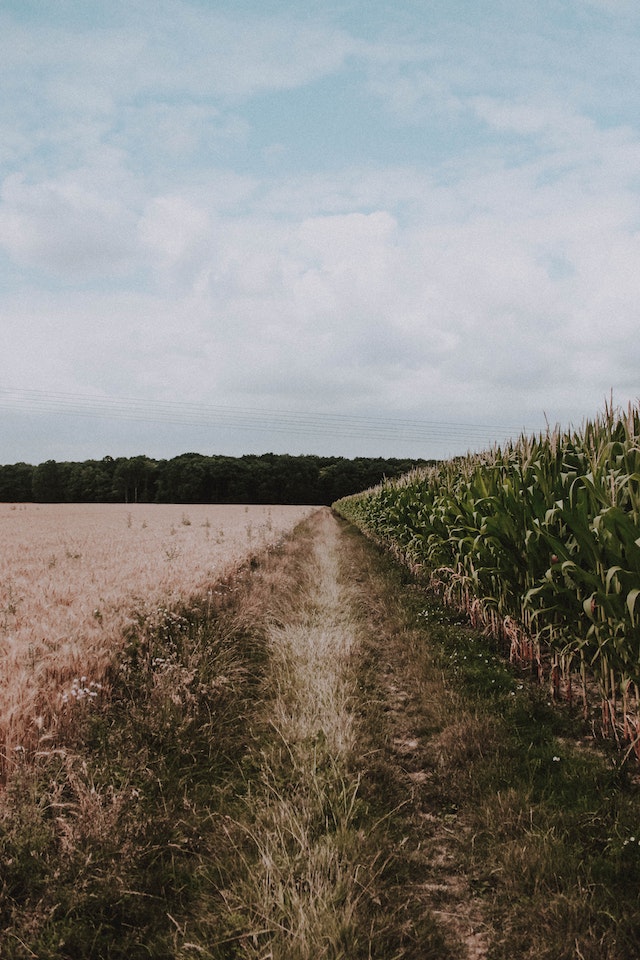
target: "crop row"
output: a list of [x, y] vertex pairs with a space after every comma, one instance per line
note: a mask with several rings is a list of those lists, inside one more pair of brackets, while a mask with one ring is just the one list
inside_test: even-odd
[[616, 731], [620, 719], [626, 738], [637, 742], [640, 675], [640, 407], [631, 405], [625, 412], [610, 408], [578, 429], [548, 431], [535, 437], [523, 436], [503, 447], [441, 463], [336, 502], [334, 509], [410, 564], [427, 572], [448, 601], [466, 609], [470, 615], [508, 640], [512, 658], [532, 658], [542, 676], [547, 670], [557, 693], [562, 684], [570, 696], [572, 679], [579, 675], [586, 708], [588, 687], [596, 679], [602, 695], [604, 727]]

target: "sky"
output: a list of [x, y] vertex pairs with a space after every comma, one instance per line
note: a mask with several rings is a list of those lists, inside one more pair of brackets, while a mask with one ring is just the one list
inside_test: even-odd
[[457, 455], [557, 424], [568, 428], [600, 413], [609, 397], [622, 407], [640, 397], [640, 4], [629, 0], [326, 0], [0, 0], [0, 463], [137, 455], [278, 453], [429, 458]]

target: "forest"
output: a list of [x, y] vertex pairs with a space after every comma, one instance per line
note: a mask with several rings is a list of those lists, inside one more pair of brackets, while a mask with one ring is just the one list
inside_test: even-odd
[[144, 455], [77, 462], [60, 462], [51, 459], [34, 466], [23, 462], [0, 466], [0, 502], [75, 502], [305, 504], [328, 505], [341, 498], [361, 491], [387, 479], [399, 477], [417, 466], [425, 466], [434, 461], [400, 459], [324, 457], [309, 455], [296, 456], [270, 453], [237, 457], [185, 453], [170, 459], [155, 460]]

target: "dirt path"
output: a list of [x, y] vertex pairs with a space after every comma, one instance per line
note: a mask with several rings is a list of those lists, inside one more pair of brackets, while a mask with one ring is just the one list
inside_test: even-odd
[[460, 870], [461, 848], [467, 841], [455, 810], [439, 783], [438, 769], [445, 761], [446, 744], [442, 744], [443, 701], [448, 700], [441, 672], [435, 668], [424, 645], [424, 634], [413, 631], [400, 604], [396, 603], [370, 545], [335, 519], [326, 533], [337, 541], [342, 558], [342, 580], [348, 584], [351, 605], [360, 611], [359, 641], [352, 665], [358, 679], [362, 761], [359, 765], [363, 786], [388, 813], [394, 849], [380, 892], [390, 914], [395, 914], [392, 940], [397, 958], [455, 958], [459, 960], [482, 960], [487, 954], [488, 929], [479, 904]]
[[438, 760], [429, 733], [437, 726], [422, 657], [419, 671], [410, 633], [385, 584], [369, 544], [350, 531], [326, 509], [312, 519], [310, 544], [300, 574], [299, 599], [284, 619], [273, 622], [269, 637], [273, 696], [268, 707], [274, 736], [272, 748], [264, 750], [252, 797], [252, 834], [259, 848], [257, 888], [263, 891], [253, 910], [261, 929], [276, 931], [258, 946], [272, 958], [361, 957], [400, 960], [480, 960], [487, 954], [479, 909], [458, 869], [460, 836], [456, 832], [456, 814], [434, 785]]
[[484, 955], [471, 899], [455, 869], [450, 838], [455, 819], [437, 784], [437, 754], [426, 745], [437, 726], [431, 694], [393, 585], [372, 545], [323, 508], [273, 551], [267, 551], [217, 589], [201, 608], [168, 612], [157, 628], [136, 632], [112, 672], [109, 698], [94, 712], [90, 704], [65, 742], [50, 743], [22, 771], [0, 811], [1, 849], [6, 867], [0, 898], [0, 954], [10, 960], [32, 957], [137, 960], [148, 956], [226, 960], [478, 960]]
[[357, 726], [351, 709], [353, 694], [348, 668], [355, 640], [355, 624], [338, 575], [336, 523], [327, 509], [314, 516], [292, 578], [290, 569], [284, 582], [278, 583], [266, 635], [269, 663], [265, 685], [264, 712], [268, 728], [254, 761], [247, 807], [241, 826], [254, 845], [249, 872], [229, 895], [231, 910], [251, 915], [254, 943], [243, 935], [243, 956], [289, 960], [309, 960], [313, 957], [348, 957], [342, 945], [355, 943], [362, 892], [359, 875], [364, 868], [358, 856], [358, 830], [355, 820], [358, 783], [353, 781], [346, 766], [356, 748]]

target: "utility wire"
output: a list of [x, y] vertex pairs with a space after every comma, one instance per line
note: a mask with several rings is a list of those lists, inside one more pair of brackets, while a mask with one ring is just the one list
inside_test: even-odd
[[107, 397], [85, 394], [0, 387], [0, 408], [39, 414], [62, 414], [84, 417], [233, 429], [273, 431], [297, 435], [312, 435], [375, 440], [398, 440], [427, 444], [435, 441], [470, 447], [487, 446], [524, 432], [524, 428], [515, 428], [502, 424], [489, 425], [437, 420], [419, 420], [407, 418], [378, 418], [369, 416], [312, 412], [298, 412], [274, 409], [213, 405], [180, 401], [144, 400], [137, 398]]

